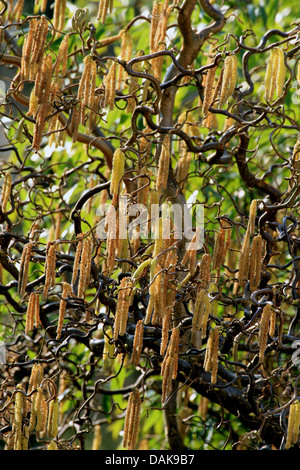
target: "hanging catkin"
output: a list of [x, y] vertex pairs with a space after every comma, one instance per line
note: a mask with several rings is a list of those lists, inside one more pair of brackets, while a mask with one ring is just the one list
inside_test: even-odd
[[139, 427], [141, 406], [141, 400], [140, 395], [138, 389], [134, 389], [131, 393], [129, 397], [125, 420], [124, 424], [123, 447], [129, 450], [134, 450], [137, 440]]
[[55, 243], [51, 242], [48, 242], [47, 245], [46, 250], [45, 273], [45, 280], [43, 292], [43, 299], [46, 300], [48, 296], [48, 291], [55, 286], [55, 280], [56, 272], [55, 274], [56, 264], [56, 247]]
[[[215, 77], [216, 70], [216, 66], [215, 66], [208, 69], [205, 82], [204, 94], [202, 108], [203, 117], [206, 118], [208, 114], [209, 109], [210, 105], [211, 107], [213, 94]], [[210, 59], [210, 64], [214, 63], [214, 59]]]
[[211, 382], [212, 384], [216, 383], [217, 379], [218, 363], [218, 359], [219, 337], [219, 329], [215, 328], [210, 330], [206, 351], [204, 362], [204, 370], [207, 372], [211, 372]]
[[264, 307], [262, 313], [259, 326], [259, 334], [258, 338], [259, 352], [259, 358], [260, 362], [263, 362], [264, 358], [265, 351], [267, 346], [268, 337], [270, 325], [271, 316], [272, 310], [272, 306], [270, 302], [268, 302]]
[[266, 71], [265, 78], [265, 88], [264, 97], [267, 103], [271, 103], [273, 101], [275, 92], [275, 90], [278, 98], [282, 95], [286, 72], [285, 60], [284, 53], [282, 49], [278, 47], [273, 47], [275, 48], [271, 49]]
[[292, 445], [297, 444], [299, 434], [300, 418], [300, 403], [297, 399], [295, 402], [293, 402], [290, 406], [288, 419], [287, 434], [286, 438], [285, 449], [288, 450]]
[[29, 265], [31, 257], [33, 244], [34, 243], [30, 242], [25, 245], [24, 246], [21, 258], [19, 271], [18, 288], [18, 292], [21, 297], [25, 294], [25, 290], [27, 285], [28, 279], [29, 269]]
[[118, 294], [116, 310], [114, 328], [114, 341], [116, 341], [119, 335], [121, 336], [125, 334], [127, 325], [129, 306], [130, 308], [132, 288], [133, 287], [131, 278], [125, 277], [121, 280]]
[[232, 94], [235, 88], [237, 79], [237, 59], [236, 55], [230, 55], [226, 57], [224, 62], [223, 73], [221, 88], [220, 92], [219, 109], [223, 109], [222, 108]]

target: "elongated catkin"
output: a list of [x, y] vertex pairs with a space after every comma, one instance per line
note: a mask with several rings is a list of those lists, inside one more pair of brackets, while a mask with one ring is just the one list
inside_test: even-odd
[[232, 94], [235, 88], [237, 80], [237, 59], [236, 55], [230, 55], [225, 58], [224, 64], [224, 68], [220, 93], [219, 108], [220, 109], [222, 108]]

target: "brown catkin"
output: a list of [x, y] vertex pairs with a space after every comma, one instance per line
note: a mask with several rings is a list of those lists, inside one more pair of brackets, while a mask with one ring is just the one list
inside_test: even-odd
[[[216, 70], [216, 66], [215, 66], [208, 69], [205, 82], [204, 94], [202, 108], [203, 118], [207, 117], [209, 110], [210, 105], [211, 107], [213, 94], [214, 87], [214, 83]], [[214, 59], [211, 59], [210, 63], [214, 63]]]
[[66, 75], [67, 71], [68, 52], [69, 44], [69, 35], [67, 34], [63, 38], [59, 47], [57, 58], [54, 69], [54, 75], [59, 77], [63, 77]]
[[157, 174], [156, 185], [156, 191], [161, 191], [166, 189], [168, 180], [170, 160], [170, 137], [167, 135], [164, 139], [161, 152], [159, 159]]
[[172, 380], [175, 380], [177, 376], [179, 347], [180, 333], [179, 328], [173, 328], [167, 350], [161, 365], [161, 374], [163, 378], [162, 389], [162, 403], [164, 403], [170, 393], [172, 384]]
[[134, 450], [136, 443], [138, 435], [139, 425], [140, 420], [141, 400], [140, 395], [138, 389], [134, 389], [131, 393], [129, 397], [125, 420], [124, 424], [123, 447], [129, 450]]
[[251, 246], [250, 255], [249, 274], [250, 286], [250, 290], [252, 291], [259, 287], [261, 276], [261, 269], [263, 250], [263, 240], [261, 235], [257, 235], [257, 236], [253, 238]]
[[72, 290], [70, 285], [66, 282], [63, 283], [62, 296], [60, 302], [59, 308], [58, 325], [57, 324], [56, 339], [60, 339], [63, 326], [63, 323], [66, 311], [67, 303], [67, 298], [72, 295]]
[[139, 320], [136, 325], [135, 333], [134, 338], [133, 349], [132, 353], [131, 362], [133, 365], [137, 367], [139, 362], [140, 357], [143, 345], [143, 335], [144, 325], [142, 320]]
[[33, 330], [34, 326], [37, 328], [38, 327], [40, 322], [39, 319], [39, 295], [38, 293], [32, 292], [29, 297], [29, 300], [27, 309], [26, 318], [25, 333], [28, 334], [28, 332]]
[[240, 253], [239, 265], [238, 280], [238, 284], [239, 286], [243, 286], [247, 280], [248, 279], [250, 250], [250, 234], [248, 230], [247, 230], [243, 241]]
[[80, 298], [84, 297], [86, 289], [89, 283], [90, 274], [91, 270], [92, 254], [92, 250], [93, 242], [91, 237], [86, 237], [83, 242], [80, 265], [79, 269], [78, 296]]
[[259, 352], [259, 358], [260, 362], [263, 362], [264, 358], [264, 356], [267, 344], [268, 336], [269, 332], [272, 307], [271, 303], [268, 302], [264, 307], [262, 313], [259, 326], [259, 334], [258, 338]]
[[43, 299], [46, 300], [48, 296], [49, 289], [53, 288], [55, 285], [55, 278], [56, 272], [55, 274], [56, 262], [56, 247], [55, 243], [51, 242], [48, 242], [47, 245], [46, 250], [45, 273], [45, 282], [43, 292]]
[[21, 297], [25, 294], [25, 290], [27, 285], [29, 272], [29, 265], [31, 257], [33, 244], [34, 243], [30, 242], [25, 245], [24, 246], [21, 258], [19, 271], [18, 288], [18, 292]]
[[47, 421], [48, 409], [45, 396], [41, 387], [38, 387], [34, 402], [34, 408], [36, 415], [36, 423], [35, 430], [38, 432], [43, 433], [46, 431], [47, 427]]
[[53, 19], [53, 23], [54, 29], [60, 32], [63, 30], [64, 26], [65, 19], [66, 13], [66, 0], [55, 0], [54, 5]]
[[211, 372], [211, 382], [212, 384], [216, 383], [217, 378], [218, 362], [218, 358], [219, 336], [219, 328], [215, 328], [210, 330], [206, 351], [204, 362], [204, 368], [206, 372]]
[[1, 196], [0, 203], [2, 207], [2, 211], [4, 212], [6, 211], [6, 207], [11, 194], [12, 178], [12, 176], [10, 172], [6, 172], [4, 178]]
[[292, 445], [297, 444], [299, 434], [300, 418], [300, 402], [297, 400], [291, 404], [290, 407], [288, 420], [287, 433], [286, 438], [285, 449], [288, 450]]
[[116, 341], [119, 335], [121, 336], [125, 334], [127, 325], [128, 313], [131, 301], [131, 295], [133, 284], [131, 278], [125, 277], [121, 280], [118, 294], [116, 310], [115, 318], [114, 331], [114, 341]]

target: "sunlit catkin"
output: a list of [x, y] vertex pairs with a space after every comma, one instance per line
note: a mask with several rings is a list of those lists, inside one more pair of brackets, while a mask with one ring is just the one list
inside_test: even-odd
[[30, 242], [25, 245], [24, 246], [21, 258], [19, 271], [18, 286], [18, 292], [21, 297], [25, 294], [25, 290], [27, 285], [29, 272], [29, 265], [31, 257], [33, 244], [34, 243]]
[[167, 350], [161, 365], [161, 374], [163, 378], [162, 389], [162, 403], [164, 403], [169, 395], [172, 387], [172, 380], [175, 380], [177, 376], [178, 364], [179, 345], [180, 335], [180, 330], [177, 328], [173, 328]]
[[54, 69], [54, 75], [57, 76], [63, 77], [66, 75], [67, 71], [68, 52], [69, 44], [69, 34], [65, 35], [60, 44]]
[[55, 273], [56, 265], [56, 247], [55, 243], [49, 242], [48, 241], [46, 249], [45, 272], [45, 280], [43, 292], [43, 299], [45, 300], [47, 299], [49, 290], [55, 286], [55, 281], [56, 271]]
[[64, 26], [66, 11], [66, 0], [55, 0], [54, 4], [53, 19], [53, 23], [54, 29], [60, 32], [63, 30]]
[[[215, 66], [208, 69], [205, 82], [204, 95], [203, 99], [202, 108], [203, 117], [207, 117], [209, 109], [212, 103], [212, 98], [213, 94], [214, 84], [216, 70], [216, 66]], [[215, 62], [212, 58], [211, 63]]]
[[219, 109], [221, 109], [227, 101], [232, 94], [235, 88], [237, 80], [237, 59], [236, 55], [230, 55], [226, 57], [224, 62], [223, 73], [221, 88], [220, 92]]
[[297, 400], [290, 405], [288, 420], [287, 433], [286, 437], [285, 450], [289, 449], [292, 445], [297, 444], [299, 434], [300, 418], [300, 402]]
[[86, 289], [89, 283], [90, 273], [91, 271], [92, 253], [93, 242], [91, 237], [86, 237], [83, 242], [82, 250], [81, 255], [81, 259], [79, 269], [78, 294], [77, 294], [80, 298], [84, 297]]
[[123, 447], [129, 450], [134, 450], [137, 440], [139, 427], [141, 406], [141, 400], [140, 395], [138, 389], [134, 389], [131, 393], [129, 397], [125, 420], [124, 424]]
[[34, 402], [34, 408], [36, 415], [36, 423], [35, 430], [38, 432], [43, 434], [47, 429], [47, 423], [48, 409], [46, 400], [45, 396], [41, 387], [38, 387]]
[[193, 316], [192, 323], [192, 343], [195, 348], [201, 348], [202, 344], [202, 340], [206, 335], [207, 325], [209, 316], [210, 308], [210, 301], [206, 290], [197, 290]]
[[108, 73], [105, 78], [104, 80], [105, 90], [105, 96], [104, 107], [108, 107], [112, 111], [114, 107], [115, 94], [116, 90], [116, 78], [117, 66], [117, 62], [113, 61], [112, 60]]
[[27, 309], [26, 318], [25, 333], [27, 334], [31, 331], [32, 331], [35, 325], [36, 329], [40, 324], [39, 313], [40, 306], [39, 305], [39, 294], [34, 292], [32, 292], [29, 297], [28, 305]]
[[134, 366], [138, 366], [139, 361], [143, 345], [143, 335], [144, 325], [142, 320], [139, 320], [136, 325], [135, 333], [134, 338], [133, 349], [132, 353], [131, 362]]
[[0, 203], [2, 207], [2, 211], [4, 212], [6, 211], [6, 207], [9, 200], [11, 194], [12, 180], [12, 176], [10, 172], [6, 172], [4, 178], [1, 196]]
[[264, 307], [262, 313], [259, 325], [259, 333], [258, 337], [259, 353], [259, 358], [260, 362], [263, 362], [264, 358], [264, 356], [267, 344], [271, 318], [272, 306], [270, 302], [268, 302]]
[[125, 166], [125, 155], [122, 149], [117, 149], [114, 153], [113, 157], [112, 166], [112, 170], [110, 187], [110, 191], [113, 197], [114, 194], [115, 195], [119, 194], [120, 188], [120, 182], [124, 174]]
[[273, 47], [275, 48], [271, 49], [266, 71], [264, 83], [265, 83], [265, 88], [264, 97], [267, 103], [271, 103], [274, 98], [275, 90], [277, 93], [277, 97], [279, 98], [283, 92], [283, 88], [285, 79], [286, 71], [284, 53], [282, 49], [278, 47]]
[[105, 22], [108, 11], [110, 11], [111, 12], [113, 8], [113, 0], [100, 0], [99, 3], [98, 8], [97, 19], [101, 21], [102, 24], [106, 23]]
[[149, 41], [150, 45], [150, 52], [151, 54], [155, 52], [157, 47], [156, 40], [156, 36], [161, 18], [163, 8], [163, 4], [159, 1], [155, 1], [153, 4], [152, 11], [150, 27], [150, 37]]
[[170, 137], [167, 135], [163, 141], [161, 153], [159, 158], [157, 174], [156, 185], [156, 191], [161, 191], [166, 189], [167, 187], [168, 177], [169, 173], [170, 155]]
[[114, 329], [114, 341], [116, 341], [119, 335], [121, 336], [125, 334], [127, 325], [128, 315], [131, 299], [132, 287], [133, 287], [131, 278], [125, 277], [121, 280], [118, 295], [116, 309]]
[[211, 372], [211, 384], [215, 384], [217, 380], [218, 362], [219, 337], [219, 328], [215, 328], [210, 330], [204, 361], [204, 370], [207, 372]]

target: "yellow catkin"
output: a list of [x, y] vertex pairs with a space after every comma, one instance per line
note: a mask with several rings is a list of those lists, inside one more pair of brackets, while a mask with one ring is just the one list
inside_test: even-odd
[[67, 73], [68, 50], [69, 46], [69, 35], [67, 34], [63, 38], [59, 47], [57, 58], [53, 72], [55, 76], [59, 76], [64, 77]]
[[121, 336], [125, 334], [126, 330], [128, 317], [128, 313], [131, 301], [132, 285], [132, 281], [129, 277], [125, 277], [121, 280], [118, 295], [116, 309], [114, 329], [114, 341], [116, 341], [119, 335]]
[[90, 274], [91, 270], [92, 254], [92, 250], [93, 242], [91, 237], [86, 237], [83, 242], [83, 244], [79, 269], [80, 275], [79, 273], [78, 292], [77, 296], [81, 298], [85, 296], [85, 291], [89, 283]]
[[208, 253], [204, 253], [200, 262], [199, 269], [199, 287], [205, 289], [207, 289], [210, 283], [211, 275], [211, 268], [212, 258], [210, 254]]
[[47, 446], [47, 450], [59, 450], [57, 445], [55, 441], [51, 441]]
[[59, 410], [58, 399], [54, 398], [50, 400], [48, 407], [47, 428], [47, 434], [49, 438], [56, 438], [58, 434], [58, 424]]
[[50, 55], [48, 55], [43, 58], [43, 61], [40, 69], [37, 73], [35, 81], [34, 93], [37, 99], [37, 103], [41, 105], [46, 104], [47, 101], [50, 95], [51, 87], [52, 65], [52, 59]]
[[54, 29], [61, 32], [63, 29], [65, 20], [66, 10], [66, 0], [55, 0], [54, 5], [53, 19], [53, 23]]
[[161, 374], [163, 378], [162, 389], [162, 403], [166, 403], [165, 402], [170, 393], [172, 384], [172, 380], [176, 380], [177, 374], [178, 364], [179, 344], [180, 336], [180, 332], [178, 328], [173, 328], [167, 350], [161, 365]]
[[139, 319], [136, 326], [132, 353], [131, 362], [134, 366], [138, 366], [143, 345], [143, 332], [144, 328], [143, 321]]
[[159, 28], [159, 25], [161, 18], [163, 8], [163, 4], [159, 1], [155, 1], [153, 4], [151, 17], [150, 30], [150, 37], [149, 41], [150, 47], [150, 52], [151, 54], [155, 52], [157, 47], [156, 40], [156, 35]]
[[118, 194], [119, 194], [120, 188], [119, 190], [121, 178], [123, 177], [125, 168], [125, 155], [122, 149], [117, 149], [114, 153], [113, 157], [112, 166], [112, 171], [110, 187], [110, 191], [112, 195], [112, 196]]
[[160, 154], [157, 173], [156, 186], [156, 191], [161, 191], [166, 189], [167, 187], [168, 177], [169, 173], [170, 155], [170, 138], [167, 134], [164, 139], [162, 146], [161, 154]]
[[124, 424], [123, 447], [129, 450], [134, 450], [137, 440], [139, 427], [141, 406], [141, 400], [138, 389], [134, 389], [131, 393], [129, 397], [125, 420]]
[[95, 450], [99, 450], [102, 442], [102, 437], [101, 426], [100, 424], [96, 424], [94, 427], [94, 434], [92, 446], [92, 450], [97, 451]]
[[47, 245], [46, 250], [45, 273], [45, 282], [43, 292], [43, 299], [46, 300], [48, 296], [49, 289], [53, 288], [55, 285], [55, 278], [56, 272], [55, 274], [56, 262], [56, 246], [53, 242], [48, 242]]
[[59, 310], [58, 322], [56, 334], [56, 340], [60, 339], [63, 326], [64, 319], [66, 311], [67, 303], [67, 298], [72, 295], [72, 292], [70, 284], [66, 283], [63, 283], [62, 296], [60, 301]]
[[10, 172], [6, 172], [4, 178], [1, 196], [0, 203], [0, 204], [2, 207], [2, 211], [4, 212], [6, 211], [6, 207], [10, 197], [11, 193], [12, 180], [12, 176]]
[[45, 16], [41, 16], [38, 21], [35, 25], [36, 27], [34, 33], [34, 39], [32, 47], [30, 59], [30, 74], [29, 78], [34, 79], [36, 74], [38, 71], [44, 57], [45, 46], [48, 29], [48, 22]]
[[39, 295], [38, 293], [32, 292], [29, 297], [29, 300], [27, 309], [26, 318], [25, 333], [28, 334], [28, 332], [33, 330], [34, 326], [37, 328], [38, 327], [40, 322], [39, 319]]
[[106, 19], [107, 13], [108, 13], [111, 1], [112, 0], [100, 0], [99, 3], [98, 8], [97, 19], [101, 21], [102, 24], [104, 24]]
[[204, 362], [204, 368], [206, 372], [211, 372], [211, 384], [215, 384], [217, 380], [218, 362], [219, 335], [219, 328], [215, 328], [210, 330], [206, 351]]
[[112, 111], [114, 107], [115, 94], [116, 90], [116, 78], [117, 66], [117, 62], [113, 61], [112, 60], [107, 76], [106, 76], [104, 81], [105, 89], [105, 94], [104, 107], [108, 107]]
[[299, 434], [300, 418], [300, 403], [297, 399], [297, 401], [293, 402], [290, 406], [288, 421], [287, 432], [286, 438], [285, 449], [288, 450], [292, 445], [297, 444]]
[[257, 200], [253, 200], [250, 205], [249, 214], [248, 224], [247, 229], [249, 231], [249, 235], [252, 236], [254, 234], [255, 230], [255, 226], [257, 209]]
[[46, 430], [47, 422], [47, 412], [48, 410], [45, 396], [41, 387], [40, 386], [37, 390], [34, 402], [34, 410], [36, 414], [36, 423], [35, 430], [42, 433]]
[[[132, 53], [132, 38], [129, 32], [129, 31], [124, 30], [122, 33], [120, 59], [127, 62], [131, 59]], [[125, 86], [125, 82], [127, 75], [126, 71], [125, 71], [123, 66], [120, 64], [118, 64], [117, 69], [116, 83], [116, 87], [119, 91], [123, 90]]]
[[[211, 67], [213, 68], [208, 69], [205, 82], [204, 94], [202, 108], [203, 117], [207, 117], [209, 110], [210, 105], [211, 107], [214, 85], [215, 75], [216, 71], [216, 67]], [[215, 62], [212, 58], [211, 63]]]
[[29, 265], [31, 257], [33, 244], [31, 241], [24, 246], [21, 258], [19, 271], [18, 288], [18, 292], [21, 297], [25, 294], [25, 290], [27, 285], [29, 272]]
[[237, 79], [237, 59], [236, 55], [230, 55], [226, 57], [224, 63], [223, 74], [221, 88], [220, 92], [219, 109], [221, 109], [227, 101], [232, 94], [235, 88]]
[[278, 60], [277, 52], [276, 48], [272, 48], [274, 49], [271, 49], [269, 59], [267, 65], [264, 83], [265, 90], [264, 91], [264, 98], [266, 102], [270, 102], [272, 101], [275, 90], [275, 82], [274, 78], [276, 75], [277, 60]]
[[270, 326], [270, 322], [272, 309], [271, 303], [268, 302], [264, 307], [262, 313], [259, 326], [259, 334], [258, 338], [259, 352], [259, 358], [260, 362], [263, 362], [268, 339], [269, 330]]

